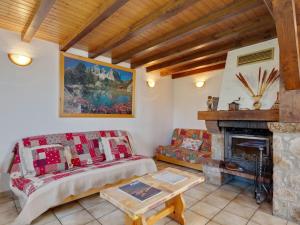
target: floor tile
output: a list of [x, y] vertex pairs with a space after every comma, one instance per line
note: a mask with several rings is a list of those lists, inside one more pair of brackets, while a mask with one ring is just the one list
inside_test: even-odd
[[100, 204], [100, 203], [105, 201], [104, 199], [100, 198], [99, 194], [93, 194], [95, 195], [91, 195], [91, 196], [80, 199], [79, 202], [84, 208], [89, 208], [94, 206]]
[[13, 200], [14, 199], [10, 196], [5, 195], [1, 197], [0, 198], [0, 204], [3, 203], [5, 203]]
[[14, 210], [16, 209], [14, 201], [8, 201], [10, 202], [1, 203], [0, 206], [0, 213], [5, 211]]
[[255, 208], [251, 208], [234, 202], [230, 202], [224, 209], [226, 211], [249, 220], [254, 213], [256, 209]]
[[99, 218], [112, 212], [117, 209], [116, 208], [115, 206], [114, 206], [110, 203], [106, 201], [103, 202], [97, 205], [87, 209], [95, 218]]
[[215, 216], [212, 220], [213, 221], [218, 223], [222, 225], [246, 225], [248, 221], [244, 218], [238, 216], [225, 211], [221, 211], [220, 213]]
[[[163, 218], [156, 223], [154, 224], [157, 225], [164, 225], [170, 221], [171, 219], [169, 217], [165, 217]], [[155, 210], [152, 210], [148, 211], [145, 215], [146, 219], [153, 215], [157, 213], [157, 211]]]
[[295, 223], [290, 221], [286, 224], [289, 225], [298, 225]]
[[232, 201], [238, 204], [242, 205], [256, 209], [260, 206], [257, 204], [255, 199], [247, 196], [243, 194], [241, 194], [239, 195]]
[[255, 194], [254, 196], [255, 190], [255, 189], [254, 185], [252, 185], [248, 187], [241, 193], [251, 198], [254, 198]]
[[210, 195], [206, 197], [201, 201], [215, 207], [220, 208], [218, 209], [223, 209], [230, 201], [226, 199], [218, 197], [216, 197], [212, 194], [210, 194]]
[[211, 221], [206, 224], [207, 225], [219, 225], [221, 224]]
[[64, 217], [60, 218], [60, 222], [64, 225], [81, 225], [85, 224], [94, 220], [94, 218], [85, 210], [81, 210], [81, 211], [68, 215]]
[[0, 225], [5, 225], [11, 222], [16, 218], [18, 214], [16, 210], [15, 208], [15, 210], [11, 210], [2, 212], [0, 214]]
[[193, 205], [198, 201], [198, 199], [191, 197], [187, 195], [184, 195], [184, 200], [186, 204], [186, 208], [189, 208]]
[[250, 221], [246, 224], [249, 225], [261, 225], [259, 224], [258, 224], [252, 221]]
[[108, 225], [112, 224], [112, 220], [114, 225], [124, 225], [125, 222], [124, 217], [125, 219], [125, 215], [122, 211], [118, 210], [117, 210], [113, 211], [113, 212], [106, 215], [98, 219], [101, 224], [104, 225]]
[[240, 187], [229, 184], [225, 184], [221, 186], [220, 189], [221, 189], [234, 192], [239, 193], [240, 193], [244, 190]]
[[62, 224], [58, 221], [60, 220], [56, 220], [45, 224], [42, 225], [60, 225]]
[[287, 221], [278, 217], [273, 216], [263, 212], [259, 211], [258, 210], [250, 220], [261, 225], [286, 225], [287, 223]]
[[239, 194], [235, 192], [222, 189], [219, 189], [213, 192], [213, 194], [214, 196], [222, 198], [229, 200], [231, 200], [235, 198], [235, 197]]
[[43, 225], [47, 224], [47, 225], [51, 222], [58, 222], [57, 218], [56, 217], [53, 213], [52, 211], [48, 211], [44, 213], [39, 217], [32, 222], [32, 225]]
[[204, 197], [208, 195], [208, 193], [195, 188], [192, 188], [190, 189], [184, 193], [184, 194], [189, 196], [195, 199], [200, 200], [204, 198]]
[[218, 189], [220, 187], [215, 185], [214, 185], [203, 182], [203, 183], [200, 184], [195, 187], [195, 189], [199, 189], [198, 188], [202, 191], [204, 191], [208, 193], [210, 193]]
[[[195, 213], [188, 210], [185, 212], [185, 216], [186, 224], [189, 225], [203, 225], [207, 224], [208, 220], [208, 219]], [[166, 225], [178, 225], [178, 223], [172, 220]]]
[[272, 215], [272, 204], [268, 202], [264, 201], [266, 202], [261, 203], [259, 207], [259, 211], [265, 212], [266, 213]]
[[81, 210], [84, 208], [76, 202], [70, 202], [72, 203], [68, 203], [55, 208], [53, 211], [58, 218], [61, 218], [68, 215]]
[[96, 220], [94, 220], [90, 222], [84, 225], [102, 225]]
[[190, 210], [207, 218], [210, 219], [216, 215], [221, 209], [215, 207], [203, 202], [199, 202], [190, 208]]

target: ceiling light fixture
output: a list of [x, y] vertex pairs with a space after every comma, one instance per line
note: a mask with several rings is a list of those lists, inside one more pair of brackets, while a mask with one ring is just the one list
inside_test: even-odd
[[150, 88], [154, 88], [155, 86], [155, 81], [153, 80], [149, 80], [151, 79], [147, 80], [147, 83]]
[[9, 58], [11, 62], [19, 66], [27, 66], [31, 64], [32, 62], [32, 58], [27, 56], [22, 55], [18, 54], [10, 53], [8, 54], [8, 58]]
[[204, 86], [205, 82], [203, 81], [197, 81], [195, 84], [196, 87], [200, 88]]

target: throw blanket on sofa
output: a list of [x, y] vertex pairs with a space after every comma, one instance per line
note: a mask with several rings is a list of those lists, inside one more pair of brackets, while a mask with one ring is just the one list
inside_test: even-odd
[[55, 134], [37, 136], [25, 138], [19, 141], [15, 146], [13, 153], [12, 163], [9, 171], [11, 179], [10, 182], [11, 189], [19, 199], [22, 210], [16, 219], [13, 224], [18, 225], [25, 225], [29, 224], [36, 218], [51, 208], [61, 204], [69, 196], [81, 194], [90, 190], [100, 188], [107, 184], [112, 184], [120, 180], [155, 172], [157, 169], [153, 159], [133, 154], [132, 156], [111, 161], [104, 161], [104, 157], [94, 157], [92, 165], [80, 165], [64, 171], [48, 173], [42, 175], [25, 177], [22, 169], [19, 151], [19, 146], [32, 147], [55, 144], [60, 144], [64, 146], [68, 146], [73, 150], [79, 147], [86, 150], [92, 155], [100, 147], [96, 145], [99, 138], [108, 137], [112, 137], [127, 136], [134, 153], [134, 146], [130, 135], [127, 131], [116, 130], [114, 131], [96, 131], [75, 133]]
[[[148, 158], [135, 156], [131, 158], [120, 160], [116, 163], [104, 165], [104, 167], [96, 166], [92, 169], [86, 168], [80, 169], [80, 172], [69, 175], [61, 179], [53, 180], [39, 188], [28, 196], [22, 191], [12, 186], [12, 188], [21, 201], [24, 206], [21, 212], [14, 222], [14, 225], [24, 225], [29, 224], [36, 218], [49, 209], [60, 204], [63, 200], [72, 195], [77, 195], [96, 187], [101, 187], [105, 185], [114, 183], [120, 180], [136, 176], [141, 176], [145, 174], [155, 172], [156, 170], [156, 166], [152, 158]], [[34, 186], [34, 182], [29, 186], [29, 190]]]

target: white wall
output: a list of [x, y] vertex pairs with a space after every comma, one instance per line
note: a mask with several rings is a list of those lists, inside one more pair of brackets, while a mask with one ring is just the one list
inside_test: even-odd
[[[253, 86], [257, 83], [257, 78], [258, 70], [260, 66], [270, 72], [274, 66], [277, 70], [279, 66], [279, 49], [277, 39], [272, 40], [238, 49], [229, 52], [227, 57], [225, 69], [223, 70], [209, 72], [193, 76], [181, 78], [173, 80], [173, 127], [205, 129], [205, 122], [197, 120], [197, 112], [200, 110], [207, 110], [206, 100], [209, 95], [214, 96], [219, 96], [220, 98], [218, 110], [228, 110], [228, 103], [229, 103], [241, 97], [240, 108], [248, 108], [252, 109], [252, 99], [241, 84], [239, 80], [235, 77], [236, 73], [240, 72], [249, 78], [249, 80]], [[237, 56], [254, 52], [273, 47], [275, 48], [274, 56], [274, 60], [270, 60], [258, 63], [248, 64], [250, 65], [237, 66]], [[279, 89], [279, 82], [276, 82], [265, 94], [262, 100], [262, 108], [270, 108], [275, 101], [277, 96], [276, 94]], [[202, 88], [196, 88], [194, 84], [196, 80], [206, 80], [205, 86]]]
[[[260, 66], [263, 72], [266, 69], [269, 75], [274, 66], [277, 70], [279, 67], [279, 48], [277, 39], [267, 41], [235, 50], [229, 52], [227, 57], [225, 70], [224, 71], [223, 81], [220, 95], [219, 110], [228, 110], [228, 103], [229, 103], [241, 97], [240, 108], [246, 108], [253, 109], [253, 100], [244, 87], [236, 77], [235, 75], [239, 72], [246, 76], [254, 90], [257, 90], [257, 79], [259, 68]], [[245, 65], [237, 66], [237, 56], [243, 55], [266, 49], [274, 47], [274, 60], [263, 61], [263, 62], [249, 64]], [[277, 81], [265, 94], [262, 99], [262, 109], [268, 109], [272, 106], [276, 99], [279, 88], [279, 81]]]
[[[173, 128], [185, 128], [206, 129], [205, 122], [197, 119], [197, 112], [201, 110], [207, 110], [207, 96], [213, 96], [218, 97], [220, 93], [220, 90], [223, 77], [223, 70], [218, 70], [216, 71], [208, 72], [197, 75], [180, 78], [173, 80]], [[197, 88], [195, 85], [196, 80], [205, 81], [205, 85], [201, 88]]]
[[[20, 138], [33, 135], [77, 131], [101, 130], [106, 129], [125, 129], [130, 131], [133, 136], [137, 148], [140, 154], [152, 156], [156, 146], [160, 144], [167, 144], [169, 141], [169, 135], [172, 129], [172, 83], [170, 78], [166, 78], [160, 79], [157, 85], [154, 89], [150, 89], [146, 84], [147, 75], [144, 68], [138, 68], [136, 75], [136, 117], [132, 119], [100, 118], [59, 118], [59, 108], [59, 50], [58, 45], [48, 42], [35, 39], [29, 44], [20, 41], [20, 35], [12, 32], [0, 30], [0, 100], [1, 104], [0, 121], [0, 163], [3, 173], [3, 170], [9, 162], [7, 156], [12, 149], [15, 142]], [[27, 67], [19, 67], [11, 63], [8, 59], [7, 53], [12, 52], [26, 53], [33, 57], [33, 63]], [[6, 176], [1, 172], [0, 181], [0, 191], [7, 189], [7, 181]], [[85, 52], [73, 50], [70, 52], [86, 56]], [[157, 74], [150, 74], [156, 79], [158, 79]], [[109, 61], [109, 59], [101, 57], [102, 60]]]

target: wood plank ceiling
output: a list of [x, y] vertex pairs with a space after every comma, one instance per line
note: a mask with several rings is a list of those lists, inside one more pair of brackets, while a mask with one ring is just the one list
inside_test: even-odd
[[162, 76], [171, 75], [176, 78], [206, 71], [224, 68], [227, 52], [233, 49], [270, 39], [276, 37], [276, 31], [270, 1], [266, 0], [0, 0], [0, 28], [20, 32], [23, 41], [30, 41], [33, 37], [57, 43], [62, 51], [66, 51], [71, 47], [89, 51], [89, 57], [94, 58], [102, 54], [111, 56], [113, 64], [125, 61], [130, 62], [133, 69], [144, 65], [148, 72], [159, 71]]

